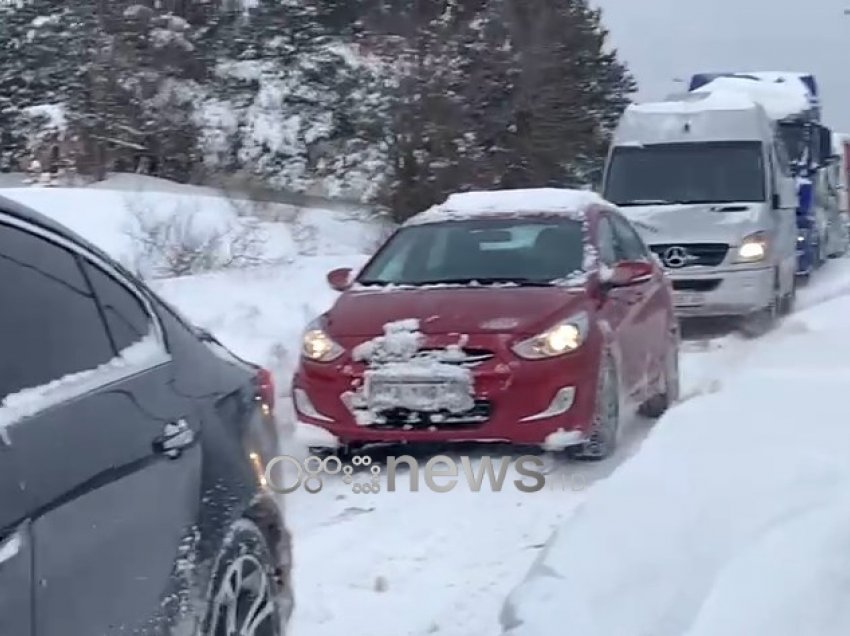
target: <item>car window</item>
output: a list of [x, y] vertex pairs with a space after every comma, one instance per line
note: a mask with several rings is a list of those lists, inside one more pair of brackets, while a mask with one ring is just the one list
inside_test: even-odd
[[597, 245], [599, 252], [599, 258], [604, 265], [613, 266], [618, 262], [619, 258], [615, 248], [616, 240], [613, 228], [607, 216], [599, 218], [597, 229]]
[[0, 401], [24, 389], [39, 387], [72, 374], [96, 368], [114, 358], [114, 353], [97, 305], [76, 258], [71, 252], [43, 238], [0, 222], [0, 353]]
[[460, 284], [476, 281], [546, 283], [566, 278], [583, 269], [585, 240], [583, 225], [579, 220], [566, 219], [507, 219], [467, 220], [407, 227], [400, 230], [361, 272], [357, 282], [364, 284], [402, 284], [415, 285], [449, 283]]
[[86, 262], [85, 268], [93, 289], [104, 313], [108, 328], [114, 342], [116, 351], [123, 350], [140, 340], [151, 332], [151, 322], [145, 308], [136, 296], [123, 285], [95, 265]]
[[612, 214], [610, 218], [612, 224], [615, 237], [615, 250], [619, 260], [641, 261], [650, 259], [648, 250], [639, 235], [629, 223], [629, 222], [617, 215]]

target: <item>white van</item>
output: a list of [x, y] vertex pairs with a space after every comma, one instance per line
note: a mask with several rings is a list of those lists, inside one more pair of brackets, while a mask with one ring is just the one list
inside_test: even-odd
[[606, 165], [602, 188], [604, 197], [621, 208], [660, 260], [672, 280], [677, 314], [682, 317], [739, 317], [742, 331], [755, 336], [771, 328], [778, 314], [790, 312], [795, 296], [797, 195], [784, 146], [777, 129], [761, 105], [738, 93], [708, 92], [676, 96], [660, 102], [629, 105], [616, 130]]

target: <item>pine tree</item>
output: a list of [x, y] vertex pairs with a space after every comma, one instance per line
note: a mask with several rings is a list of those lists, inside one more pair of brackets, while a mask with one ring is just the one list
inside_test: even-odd
[[365, 115], [379, 108], [371, 98], [377, 91], [371, 88], [376, 79], [374, 70], [356, 60], [347, 40], [331, 28], [337, 14], [321, 12], [331, 8], [331, 4], [310, 0], [296, 1], [260, 0], [247, 10], [222, 14], [204, 33], [220, 62], [218, 70], [211, 79], [211, 102], [220, 114], [221, 129], [215, 137], [218, 169], [239, 168], [269, 180], [272, 184], [294, 190], [313, 189], [318, 183], [337, 193], [364, 188], [382, 168], [379, 154], [373, 151], [377, 141], [372, 118]]
[[635, 88], [634, 81], [613, 51], [608, 51], [600, 13], [589, 8], [585, 0], [490, 0], [477, 2], [431, 4], [431, 14], [418, 21], [419, 29], [405, 34], [406, 45], [414, 52], [394, 105], [396, 116], [393, 123], [393, 180], [383, 199], [401, 219], [444, 198], [448, 193], [475, 188], [566, 187], [580, 185], [601, 165], [612, 128]]

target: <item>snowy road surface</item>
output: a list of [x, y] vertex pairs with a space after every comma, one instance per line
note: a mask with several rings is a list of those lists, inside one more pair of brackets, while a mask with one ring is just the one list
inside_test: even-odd
[[[499, 633], [499, 613], [506, 595], [521, 581], [555, 528], [571, 516], [593, 486], [639, 449], [653, 423], [641, 420], [633, 422], [618, 455], [603, 464], [561, 466], [559, 473], [541, 492], [526, 494], [516, 490], [509, 475], [501, 493], [486, 487], [474, 493], [462, 482], [451, 493], [411, 492], [403, 484], [396, 493], [356, 494], [339, 477], [326, 479], [322, 490], [314, 495], [300, 490], [286, 497], [288, 522], [294, 534], [296, 608], [290, 636], [390, 635], [491, 636]], [[271, 229], [267, 252], [277, 263], [262, 268], [161, 280], [154, 287], [199, 325], [209, 329], [238, 353], [275, 371], [282, 411], [286, 411], [289, 377], [296, 361], [299, 334], [309, 320], [329, 306], [334, 297], [324, 281], [326, 271], [337, 266], [359, 266], [376, 242], [377, 228], [318, 209], [301, 221], [301, 228], [281, 223]], [[93, 190], [31, 189], [3, 192], [50, 213], [130, 266], [135, 256], [123, 228], [131, 214], [125, 188]], [[686, 344], [682, 360], [683, 400], [719, 391], [734, 371], [744, 369], [772, 348], [787, 341], [792, 352], [794, 330], [805, 332], [817, 320], [848, 321], [844, 316], [808, 313], [805, 322], [791, 315], [770, 339], [749, 341], [730, 335]], [[807, 309], [850, 294], [850, 258], [830, 263], [800, 295], [798, 308]], [[132, 198], [157, 214], [197, 206], [197, 197], [153, 192], [144, 184]], [[209, 206], [211, 216], [227, 222], [233, 213], [226, 204]], [[295, 439], [284, 450], [291, 454], [306, 454]]]
[[[504, 597], [523, 577], [553, 530], [574, 511], [593, 482], [604, 477], [629, 455], [636, 453], [652, 422], [636, 421], [618, 457], [601, 465], [573, 465], [562, 469], [568, 477], [537, 493], [525, 494], [507, 486], [502, 492], [471, 492], [462, 482], [450, 493], [411, 492], [405, 487], [393, 493], [355, 494], [337, 478], [326, 479], [324, 489], [315, 495], [298, 490], [287, 498], [287, 513], [297, 541], [295, 572], [297, 603], [292, 636], [337, 636], [341, 633], [404, 636], [490, 636], [499, 633], [498, 616]], [[730, 335], [697, 342], [686, 342], [682, 361], [683, 399], [719, 390], [730, 371], [742, 368], [763, 343]], [[799, 308], [809, 307], [840, 294], [850, 294], [850, 260], [832, 261], [810, 287], [799, 292]], [[793, 333], [794, 317], [789, 317], [783, 327]], [[305, 449], [292, 445], [286, 451], [305, 453]]]

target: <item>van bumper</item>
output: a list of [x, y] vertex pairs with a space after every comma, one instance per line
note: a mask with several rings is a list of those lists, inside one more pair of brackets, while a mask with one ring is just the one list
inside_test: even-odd
[[744, 316], [767, 307], [773, 298], [774, 290], [774, 267], [764, 267], [749, 269], [719, 270], [696, 273], [666, 271], [672, 282], [674, 291], [674, 306], [676, 315], [680, 317], [703, 317]]

